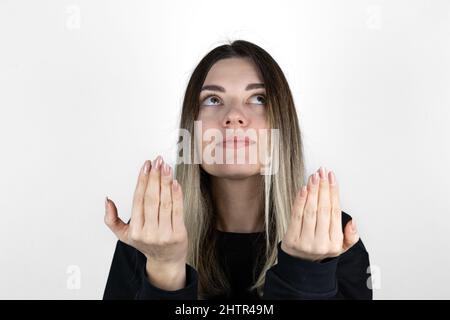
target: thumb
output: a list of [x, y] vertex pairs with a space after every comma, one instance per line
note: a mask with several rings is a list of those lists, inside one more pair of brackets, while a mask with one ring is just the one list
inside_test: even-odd
[[359, 235], [357, 229], [356, 230], [356, 225], [353, 219], [346, 224], [346, 225], [344, 229], [344, 235], [343, 252], [347, 251], [349, 249], [355, 244], [357, 243], [359, 239]]
[[127, 239], [128, 225], [123, 222], [118, 216], [117, 209], [113, 201], [106, 197], [105, 200], [105, 213], [104, 222], [111, 230], [116, 236], [121, 241], [126, 243]]

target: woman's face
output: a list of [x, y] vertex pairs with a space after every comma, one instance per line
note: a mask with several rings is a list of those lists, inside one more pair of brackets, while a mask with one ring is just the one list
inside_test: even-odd
[[[199, 100], [199, 115], [196, 120], [201, 122], [203, 137], [196, 137], [198, 146], [202, 145], [202, 161], [201, 165], [207, 173], [218, 177], [239, 179], [259, 174], [261, 168], [258, 144], [261, 140], [260, 135], [262, 129], [268, 129], [266, 103], [266, 94], [263, 82], [256, 67], [249, 59], [241, 58], [229, 58], [218, 61], [214, 64], [207, 75], [201, 90]], [[211, 155], [215, 159], [221, 159], [219, 163], [212, 163]], [[203, 138], [203, 143], [199, 144], [199, 138]], [[215, 137], [207, 136], [207, 131]], [[223, 141], [223, 140], [231, 137], [231, 140]]]

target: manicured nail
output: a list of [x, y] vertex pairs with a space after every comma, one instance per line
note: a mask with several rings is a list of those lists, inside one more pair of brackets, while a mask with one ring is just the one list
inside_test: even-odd
[[157, 165], [157, 169], [160, 170], [163, 163], [163, 158], [160, 156], [158, 156]]
[[170, 166], [166, 163], [164, 163], [162, 167], [163, 176], [164, 175], [166, 176], [170, 174]]
[[148, 174], [149, 170], [150, 164], [148, 160], [146, 160], [143, 167], [143, 174], [146, 175]]
[[317, 172], [315, 172], [312, 177], [312, 181], [315, 186], [317, 184], [319, 180], [319, 176]]
[[321, 179], [326, 180], [326, 175], [325, 168], [321, 166], [319, 169], [319, 174]]
[[330, 171], [329, 174], [329, 180], [331, 185], [335, 185], [336, 183], [336, 181], [335, 176], [333, 171]]
[[163, 157], [159, 156], [154, 160], [154, 163], [152, 167], [152, 169], [156, 170], [155, 171], [159, 170], [162, 163], [162, 158]]

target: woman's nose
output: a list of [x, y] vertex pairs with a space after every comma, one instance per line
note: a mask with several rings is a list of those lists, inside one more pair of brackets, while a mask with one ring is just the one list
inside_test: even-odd
[[225, 117], [224, 122], [225, 123], [223, 123], [225, 127], [234, 126], [247, 126], [248, 122], [246, 118], [243, 113], [238, 110], [235, 109], [231, 109]]

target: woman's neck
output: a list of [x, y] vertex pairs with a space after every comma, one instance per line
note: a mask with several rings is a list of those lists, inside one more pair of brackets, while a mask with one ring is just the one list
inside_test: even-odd
[[221, 231], [230, 232], [246, 233], [255, 232], [261, 232], [264, 228], [262, 194], [263, 188], [262, 180], [260, 174], [243, 179], [230, 179], [211, 176], [212, 194], [215, 208], [218, 219], [216, 228]]

